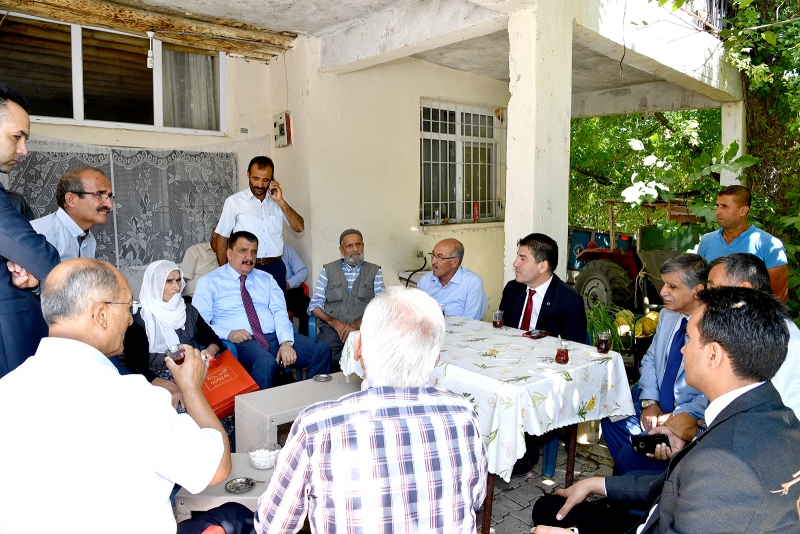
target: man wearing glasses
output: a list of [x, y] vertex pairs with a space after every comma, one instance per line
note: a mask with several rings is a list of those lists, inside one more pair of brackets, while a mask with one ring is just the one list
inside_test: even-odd
[[422, 276], [416, 287], [435, 299], [443, 309], [445, 316], [458, 316], [481, 320], [486, 309], [487, 299], [483, 286], [482, 279], [476, 274], [462, 266], [464, 254], [464, 245], [456, 239], [446, 239], [436, 244], [433, 251], [429, 255], [431, 259], [432, 271]]
[[364, 245], [362, 233], [355, 229], [347, 229], [340, 236], [340, 248], [341, 258], [323, 266], [317, 281], [307, 312], [320, 320], [318, 338], [326, 342], [332, 349], [331, 371], [337, 373], [340, 369], [339, 361], [343, 347], [350, 333], [360, 329], [361, 320], [367, 305], [376, 296], [384, 291], [383, 275], [380, 266], [364, 261]]
[[110, 182], [102, 172], [93, 168], [84, 168], [67, 171], [60, 179], [56, 189], [56, 198], [59, 208], [55, 212], [30, 222], [34, 229], [45, 237], [58, 251], [62, 261], [79, 257], [94, 258], [96, 251], [96, 241], [90, 230], [93, 226], [107, 222], [109, 212], [113, 207], [113, 196]]

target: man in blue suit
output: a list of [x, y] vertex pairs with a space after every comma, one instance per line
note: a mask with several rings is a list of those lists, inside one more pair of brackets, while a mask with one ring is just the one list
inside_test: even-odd
[[604, 439], [615, 462], [615, 470], [619, 475], [634, 471], [646, 471], [654, 474], [666, 469], [668, 463], [633, 453], [631, 436], [647, 432], [653, 428], [664, 425], [675, 425], [696, 427], [696, 421], [702, 418], [708, 402], [707, 397], [686, 382], [686, 372], [681, 351], [685, 342], [687, 318], [702, 305], [696, 296], [705, 286], [707, 279], [707, 262], [697, 254], [683, 254], [665, 261], [660, 269], [663, 286], [660, 293], [666, 307], [661, 311], [653, 342], [642, 360], [638, 385], [632, 389], [636, 414], [612, 423], [608, 418], [601, 421]]
[[[4, 187], [0, 183], [0, 260], [8, 267], [0, 269], [0, 378], [14, 369], [28, 357], [35, 353], [40, 340], [47, 335], [48, 330], [43, 318], [39, 301], [33, 291], [59, 261], [58, 252], [40, 235], [35, 232], [27, 220], [14, 207]], [[14, 90], [0, 83], [0, 172], [9, 173], [14, 165], [27, 153], [26, 142], [29, 136], [30, 124], [25, 99]]]
[[[504, 325], [525, 330], [535, 329], [548, 331], [552, 336], [560, 336], [565, 340], [583, 343], [587, 336], [587, 324], [583, 299], [576, 291], [561, 280], [554, 272], [558, 262], [558, 245], [551, 237], [540, 233], [532, 233], [518, 241], [518, 253], [513, 265], [515, 269], [515, 279], [506, 284], [499, 307], [504, 313]], [[517, 460], [512, 473], [514, 477], [527, 475], [538, 460], [539, 438], [526, 433], [526, 451], [523, 457]]]
[[[727, 287], [700, 292], [701, 305], [692, 314], [687, 326], [688, 340], [683, 348], [687, 380], [711, 401], [705, 412], [707, 427], [682, 449], [670, 438], [670, 447], [658, 444], [655, 455], [671, 459], [667, 470], [656, 476], [622, 476], [584, 479], [569, 488], [538, 499], [533, 508], [534, 534], [570, 534], [573, 526], [581, 534], [634, 532], [643, 534], [670, 533], [797, 533], [800, 529], [797, 506], [800, 499], [800, 423], [769, 381], [784, 362], [790, 335], [785, 322], [785, 309], [775, 297], [754, 289]], [[648, 509], [643, 515], [633, 515], [628, 512], [631, 506]], [[590, 494], [605, 495], [607, 499], [584, 502]], [[658, 427], [652, 433], [664, 433], [664, 427]]]

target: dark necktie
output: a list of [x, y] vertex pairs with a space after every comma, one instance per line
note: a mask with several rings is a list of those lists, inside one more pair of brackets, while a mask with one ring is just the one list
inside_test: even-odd
[[530, 325], [532, 313], [533, 305], [533, 296], [537, 291], [530, 289], [528, 295], [520, 328], [521, 329], [526, 331], [530, 329]]
[[672, 339], [665, 371], [660, 390], [659, 406], [664, 414], [671, 413], [674, 409], [674, 387], [675, 383], [683, 357], [681, 350], [685, 342], [685, 338], [687, 319], [682, 318], [679, 328]]
[[268, 351], [269, 349], [269, 343], [261, 328], [260, 322], [251, 297], [245, 286], [246, 276], [241, 274], [240, 279], [240, 290], [245, 310], [249, 324], [253, 333], [253, 336], [261, 347]]

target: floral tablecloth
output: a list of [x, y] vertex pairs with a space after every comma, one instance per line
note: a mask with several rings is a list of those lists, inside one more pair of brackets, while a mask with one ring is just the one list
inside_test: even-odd
[[[431, 374], [429, 384], [461, 394], [472, 402], [479, 420], [480, 428], [489, 456], [489, 471], [508, 481], [514, 464], [525, 452], [524, 432], [540, 435], [557, 428], [590, 420], [598, 420], [608, 416], [631, 415], [634, 409], [622, 358], [618, 353], [598, 354], [595, 347], [569, 342], [569, 363], [562, 365], [554, 362], [558, 340], [552, 336], [536, 340], [522, 337], [522, 330], [505, 327], [495, 330], [490, 323], [458, 317], [446, 317], [446, 337], [441, 350], [440, 363]], [[352, 359], [354, 336], [350, 336], [342, 353], [341, 364], [345, 376], [353, 373], [364, 376], [360, 364]]]

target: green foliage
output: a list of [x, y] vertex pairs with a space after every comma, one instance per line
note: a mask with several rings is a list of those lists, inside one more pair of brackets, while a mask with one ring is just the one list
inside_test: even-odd
[[[587, 329], [590, 335], [592, 344], [596, 346], [599, 332], [610, 332], [611, 349], [620, 352], [630, 350], [633, 342], [633, 337], [623, 337], [619, 335], [615, 322], [617, 314], [624, 309], [612, 304], [608, 306], [598, 302], [586, 311], [587, 323]], [[631, 324], [631, 330], [633, 330], [633, 324]]]
[[[570, 225], [608, 230], [608, 215], [603, 199], [620, 199], [624, 189], [630, 186], [633, 172], [644, 180], [668, 166], [670, 184], [676, 184], [676, 194], [694, 196], [693, 186], [687, 178], [694, 169], [695, 159], [704, 152], [711, 152], [721, 139], [721, 116], [719, 108], [670, 112], [648, 115], [629, 115], [598, 117], [573, 120], [571, 129], [570, 190]], [[644, 214], [641, 208], [622, 209], [617, 218], [617, 231], [633, 233], [644, 223]], [[639, 144], [630, 145], [630, 139], [640, 140], [642, 151]], [[657, 159], [642, 158], [643, 151]]]

